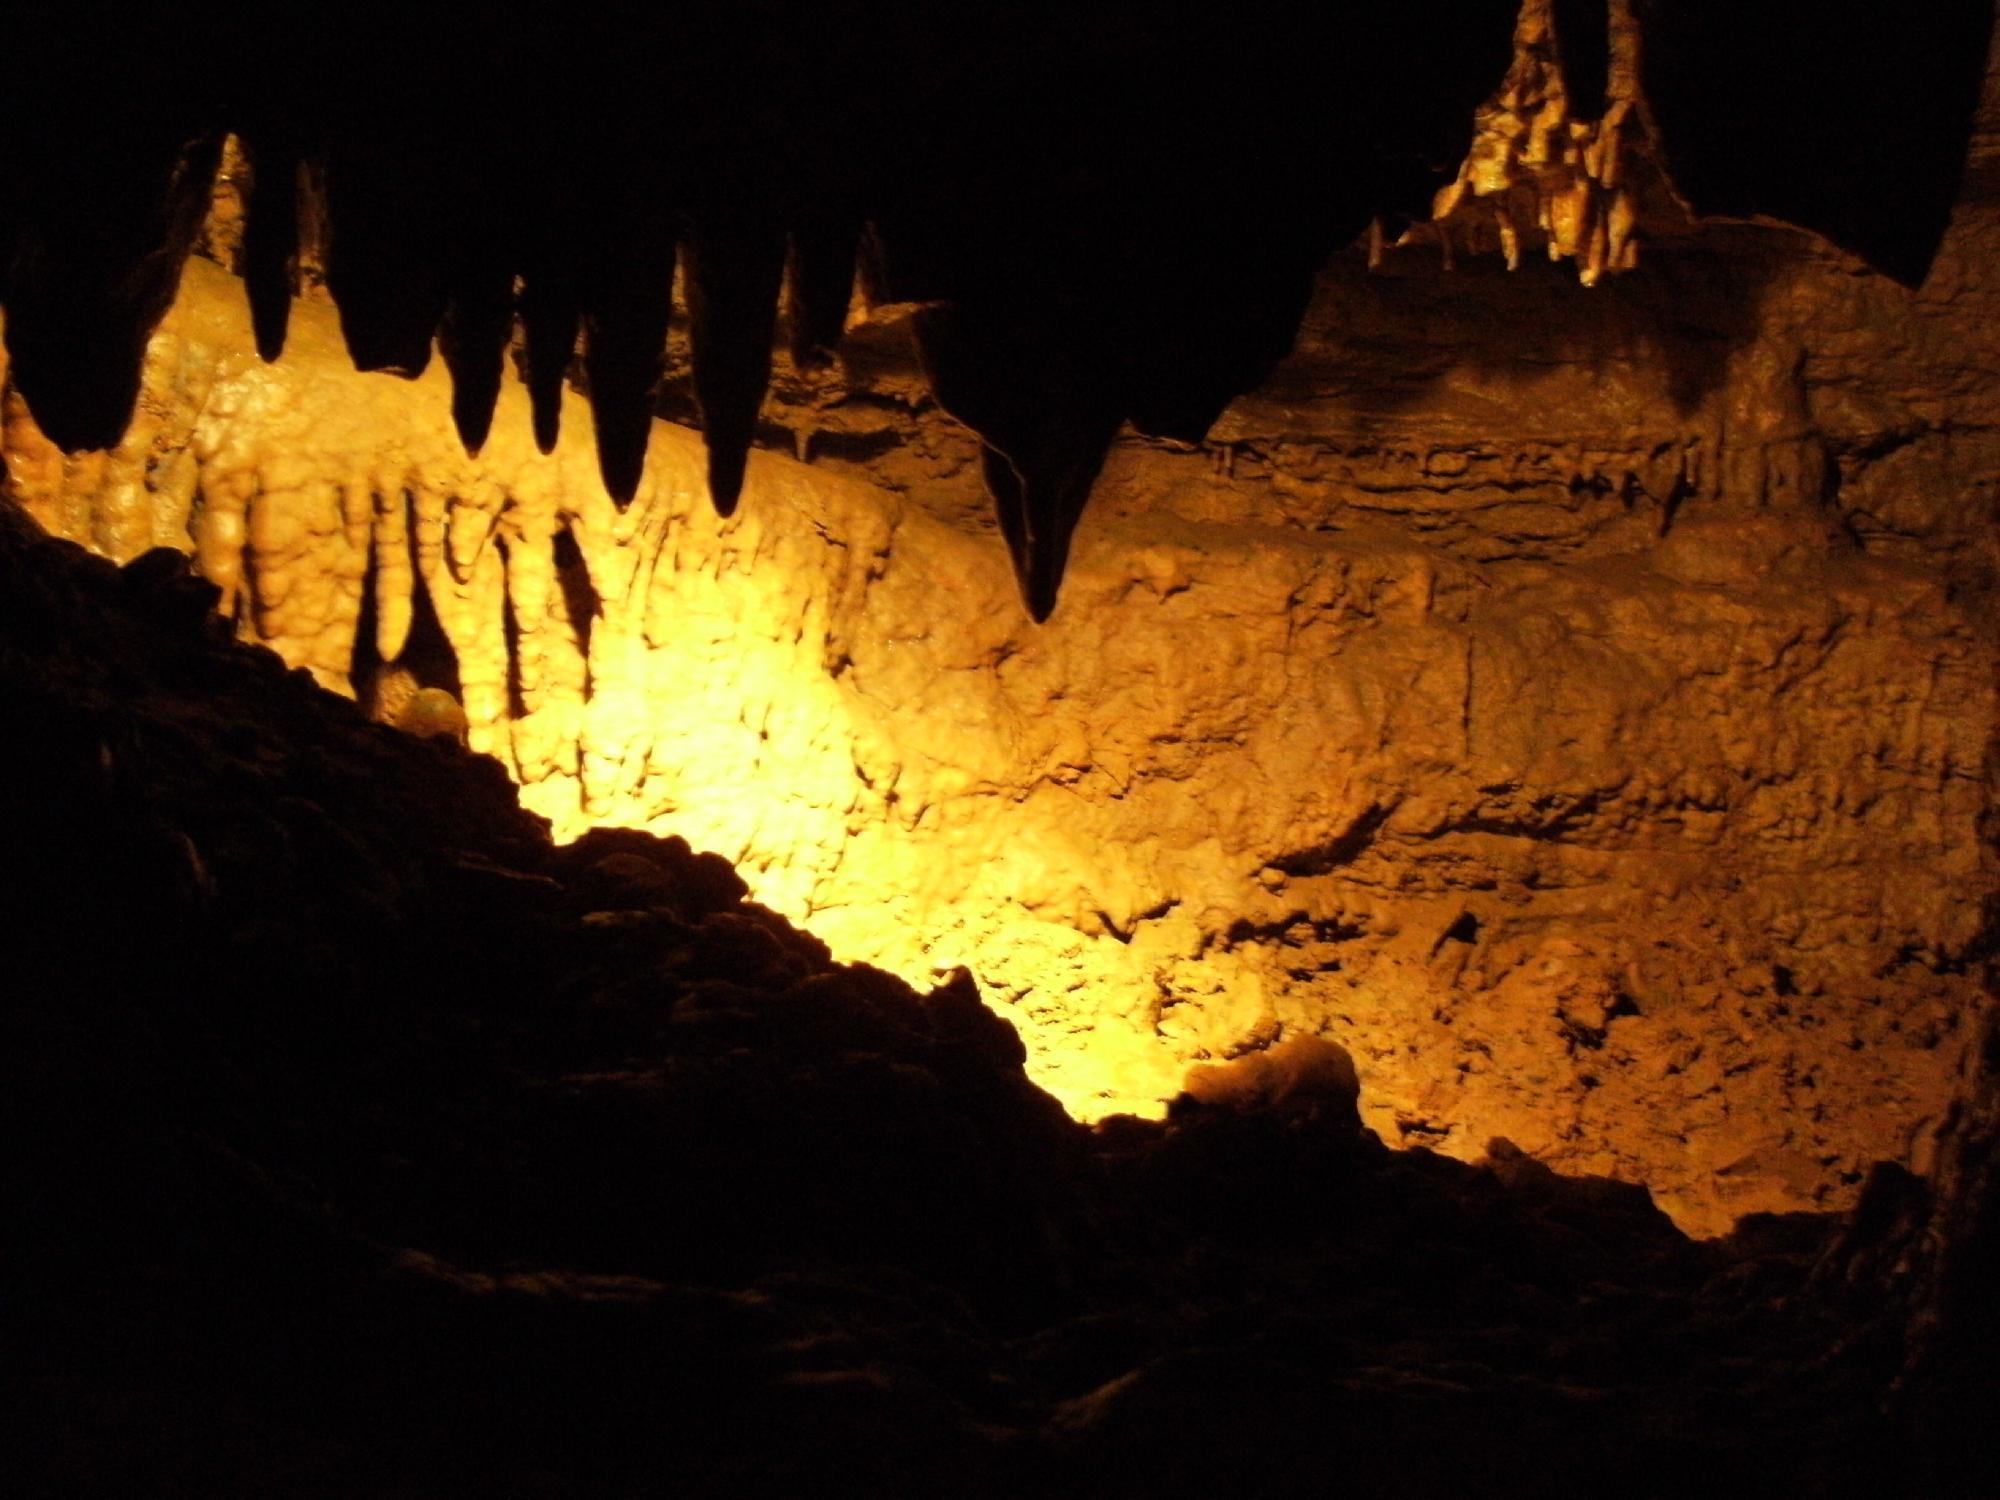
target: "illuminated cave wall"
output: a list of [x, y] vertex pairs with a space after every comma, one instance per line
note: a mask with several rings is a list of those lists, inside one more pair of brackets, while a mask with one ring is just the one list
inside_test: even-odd
[[[1369, 1123], [1391, 1140], [1474, 1155], [1496, 1134], [1563, 1168], [1644, 1179], [1686, 1226], [1713, 1231], [1744, 1210], [1843, 1203], [1870, 1160], [1909, 1155], [1944, 1103], [1997, 881], [1984, 841], [1997, 688], [1991, 614], [2000, 429], [2000, 135], [1982, 132], [1960, 217], [1931, 282], [1915, 297], [1786, 231], [1715, 228], [1650, 248], [1639, 271], [1582, 289], [1573, 268], [1462, 255], [1449, 272], [1432, 237], [1331, 266], [1295, 356], [1196, 452], [1130, 438], [1113, 453], [1053, 621], [1029, 624], [979, 495], [975, 444], [928, 404], [896, 308], [859, 322], [841, 372], [782, 375], [739, 517], [720, 523], [705, 505], [698, 438], [662, 423], [637, 505], [620, 518], [599, 487], [586, 405], [572, 397], [556, 454], [538, 457], [514, 383], [479, 461], [458, 449], [441, 369], [412, 384], [348, 368], [329, 306], [304, 302], [279, 365], [256, 360], [237, 282], [199, 261], [153, 347], [139, 422], [113, 455], [55, 456], [10, 394], [4, 440], [10, 492], [50, 529], [122, 560], [158, 544], [192, 548], [254, 637], [341, 690], [356, 660], [393, 659], [435, 619], [450, 647], [418, 665], [462, 692], [473, 745], [501, 757], [561, 833], [595, 822], [646, 824], [735, 858], [759, 895], [835, 947], [921, 981], [962, 962], [1031, 1042], [1037, 1076], [1081, 1114], [1158, 1108], [1188, 1063], [1315, 1031], [1354, 1049]], [[684, 364], [662, 395], [669, 416], [686, 408]]]

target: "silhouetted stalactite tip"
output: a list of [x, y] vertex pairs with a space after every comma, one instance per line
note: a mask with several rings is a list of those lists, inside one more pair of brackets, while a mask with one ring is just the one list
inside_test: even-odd
[[691, 233], [687, 266], [687, 295], [695, 389], [708, 453], [709, 498], [720, 515], [732, 515], [740, 495], [757, 418], [770, 380], [772, 346], [786, 255], [784, 234], [762, 226], [698, 224]]
[[488, 438], [504, 372], [506, 351], [514, 323], [513, 277], [503, 261], [489, 261], [470, 267], [455, 279], [439, 338], [439, 349], [453, 380], [453, 420], [468, 454], [477, 455]]
[[550, 453], [558, 442], [561, 407], [566, 378], [574, 357], [581, 318], [580, 302], [572, 279], [552, 271], [532, 272], [524, 278], [520, 307], [524, 344], [524, 376], [530, 398], [535, 442], [542, 453]]
[[629, 230], [617, 243], [604, 247], [584, 293], [584, 369], [595, 423], [601, 473], [608, 492], [620, 506], [632, 502], [641, 481], [670, 318], [676, 245], [670, 226], [658, 222]]
[[1011, 318], [987, 319], [954, 307], [922, 312], [917, 323], [919, 346], [930, 382], [942, 407], [982, 435], [983, 477], [1010, 555], [1023, 603], [1038, 624], [1055, 610], [1075, 532], [1122, 419], [1122, 402], [1111, 372], [1094, 360], [1092, 351], [1068, 343], [1058, 331]]
[[1118, 426], [1115, 420], [1102, 413], [1095, 427], [1081, 425], [1063, 441], [1055, 441], [1018, 460], [989, 447], [982, 448], [982, 471], [1010, 556], [1023, 603], [1036, 623], [1046, 623], [1056, 608], [1075, 533]]
[[427, 144], [371, 131], [336, 140], [327, 157], [326, 186], [329, 228], [326, 265], [327, 286], [339, 311], [343, 333], [356, 368], [415, 378], [427, 368], [447, 297], [444, 245], [450, 234], [445, 170]]
[[241, 265], [258, 353], [266, 362], [277, 360], [285, 344], [292, 301], [299, 293], [300, 211], [298, 197], [301, 155], [292, 143], [284, 139], [260, 140], [246, 138], [243, 145], [252, 173], [243, 234]]

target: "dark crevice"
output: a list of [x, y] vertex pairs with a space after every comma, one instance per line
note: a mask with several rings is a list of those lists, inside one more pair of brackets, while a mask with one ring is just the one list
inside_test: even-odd
[[413, 567], [411, 628], [402, 651], [391, 665], [409, 673], [418, 687], [439, 689], [461, 700], [463, 691], [456, 653], [442, 625], [421, 568]]
[[568, 618], [577, 640], [579, 650], [587, 665], [590, 655], [591, 641], [595, 623], [602, 611], [601, 599], [590, 579], [587, 563], [571, 529], [565, 525], [556, 531], [553, 540], [554, 565], [557, 583], [562, 592]]
[[[506, 688], [509, 718], [517, 722], [526, 717], [528, 711], [522, 691], [521, 674], [521, 633], [511, 589], [502, 589], [502, 636], [507, 665]], [[494, 544], [500, 551], [504, 565], [509, 546], [503, 537], [495, 537]]]

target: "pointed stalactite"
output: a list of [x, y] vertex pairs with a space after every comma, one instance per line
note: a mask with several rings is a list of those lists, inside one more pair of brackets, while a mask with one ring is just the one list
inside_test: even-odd
[[633, 501], [641, 481], [671, 313], [676, 244], [669, 228], [657, 224], [631, 229], [591, 278], [584, 297], [584, 368], [595, 425], [601, 474], [608, 493], [621, 508]]
[[184, 263], [209, 205], [222, 147], [220, 132], [184, 139], [164, 128], [146, 136], [66, 140], [60, 156], [35, 162], [36, 180], [22, 195], [20, 224], [8, 291], [7, 341], [12, 379], [45, 435], [66, 452], [115, 448], [129, 427], [138, 396], [148, 340], [174, 300]]
[[1078, 422], [1036, 449], [1012, 457], [986, 444], [982, 451], [983, 475], [1009, 550], [1020, 592], [1028, 612], [1037, 623], [1046, 623], [1056, 607], [1074, 536], [1118, 425], [1117, 417], [1104, 412], [1096, 423]]
[[792, 234], [787, 315], [790, 353], [796, 367], [822, 368], [833, 361], [843, 336], [855, 278], [862, 227], [859, 218], [829, 217], [795, 228]]
[[946, 307], [925, 310], [916, 320], [919, 352], [938, 403], [981, 436], [983, 473], [1026, 609], [1038, 623], [1046, 621], [1055, 608], [1076, 529], [1121, 422], [1125, 401], [1110, 372], [1059, 328], [1033, 325], [1014, 305], [987, 315]]
[[572, 277], [550, 270], [529, 273], [524, 279], [519, 307], [525, 348], [525, 379], [530, 399], [535, 442], [540, 452], [550, 454], [558, 441], [563, 391], [574, 356], [581, 320], [580, 303]]
[[442, 244], [449, 234], [446, 177], [433, 160], [436, 151], [426, 144], [376, 136], [372, 131], [334, 142], [325, 167], [328, 225], [326, 284], [337, 308], [350, 356], [357, 370], [386, 372], [414, 379], [428, 367], [434, 337], [445, 310], [447, 292]]
[[243, 149], [252, 171], [243, 232], [241, 270], [246, 286], [256, 346], [260, 357], [268, 363], [279, 358], [285, 343], [292, 303], [299, 291], [300, 212], [298, 198], [301, 153], [283, 138], [244, 138]]
[[708, 482], [711, 501], [719, 515], [732, 515], [740, 496], [757, 418], [770, 379], [772, 343], [785, 262], [785, 237], [761, 226], [697, 225], [690, 238], [687, 268], [687, 290], [694, 383], [708, 456]]
[[439, 338], [439, 349], [453, 380], [452, 412], [454, 423], [468, 455], [477, 456], [489, 436], [504, 372], [505, 356], [514, 323], [514, 278], [504, 261], [482, 259], [455, 278]]

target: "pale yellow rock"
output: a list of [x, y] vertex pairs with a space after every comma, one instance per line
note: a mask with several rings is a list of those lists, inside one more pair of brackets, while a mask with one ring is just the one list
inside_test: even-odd
[[1632, 270], [1637, 264], [1638, 198], [1625, 187], [1630, 161], [1635, 155], [1652, 170], [1647, 185], [1662, 212], [1684, 226], [1686, 221], [1647, 156], [1644, 129], [1636, 106], [1638, 32], [1627, 0], [1611, 0], [1611, 50], [1606, 112], [1595, 122], [1573, 118], [1563, 85], [1550, 15], [1552, 0], [1524, 0], [1516, 28], [1514, 63], [1502, 84], [1478, 113], [1472, 146], [1456, 180], [1437, 194], [1432, 205], [1433, 224], [1412, 229], [1405, 242], [1440, 244], [1449, 259], [1455, 247], [1502, 254], [1509, 269], [1520, 267], [1524, 246], [1539, 247], [1550, 261], [1573, 260], [1582, 284], [1595, 285], [1607, 272]]

